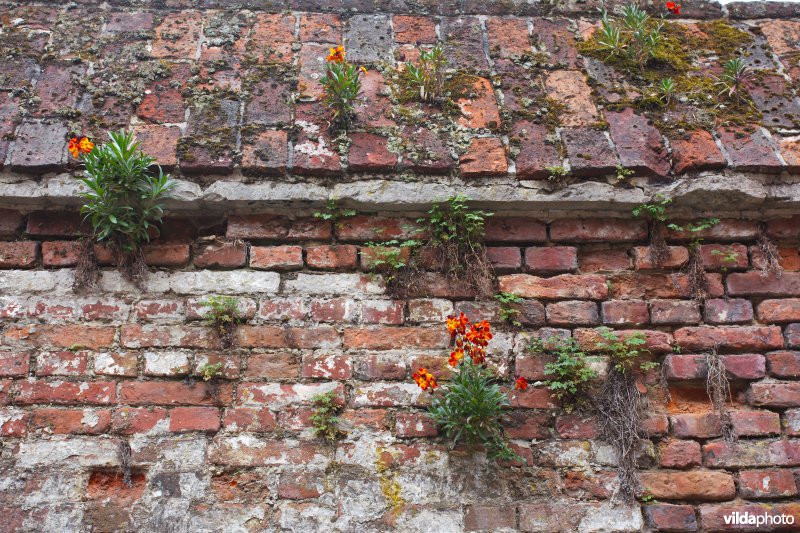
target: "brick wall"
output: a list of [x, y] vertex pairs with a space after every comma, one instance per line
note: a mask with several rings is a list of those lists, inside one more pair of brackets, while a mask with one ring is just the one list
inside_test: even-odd
[[[77, 213], [0, 211], [0, 312], [3, 318], [0, 354], [0, 465], [4, 479], [0, 505], [11, 529], [46, 530], [234, 530], [453, 531], [507, 528], [522, 531], [597, 530], [724, 530], [723, 516], [731, 510], [791, 514], [800, 519], [796, 476], [800, 462], [800, 218], [767, 220], [767, 231], [781, 250], [783, 275], [761, 275], [756, 220], [725, 219], [706, 234], [702, 250], [711, 296], [702, 306], [690, 300], [680, 266], [687, 257], [685, 234], [666, 235], [672, 251], [665, 269], [655, 269], [649, 259], [647, 224], [631, 219], [557, 219], [548, 222], [519, 217], [491, 218], [486, 234], [501, 288], [525, 297], [520, 330], [503, 328], [496, 303], [454, 293], [434, 275], [422, 295], [405, 300], [390, 299], [381, 276], [370, 272], [368, 241], [403, 237], [414, 218], [360, 214], [339, 227], [311, 218], [264, 215], [169, 218], [162, 238], [147, 246], [146, 257], [152, 271], [143, 293], [126, 284], [106, 265], [99, 289], [75, 295], [70, 288], [81, 225]], [[544, 359], [525, 350], [531, 338], [543, 333], [571, 335], [590, 347], [600, 325], [645, 332], [653, 355], [664, 364], [664, 382], [656, 370], [641, 377], [653, 406], [648, 425], [653, 436], [641, 459], [642, 484], [652, 499], [628, 508], [611, 500], [617, 483], [612, 454], [589, 416], [562, 413], [542, 384]], [[449, 450], [423, 412], [428, 399], [409, 378], [416, 366], [443, 367], [448, 353], [443, 318], [454, 310], [492, 322], [496, 330], [489, 357], [501, 363], [506, 388], [518, 374], [533, 384], [514, 400], [507, 431], [528, 465], [494, 466], [464, 449]], [[732, 422], [739, 441], [731, 446], [720, 439], [721, 424], [706, 398], [704, 354], [717, 345], [732, 383]], [[248, 321], [237, 329], [238, 347], [226, 352], [204, 322], [202, 300], [210, 293], [235, 295]], [[349, 435], [333, 447], [314, 439], [310, 426], [312, 396], [333, 390], [347, 405], [340, 422]], [[123, 484], [118, 451], [121, 441], [131, 445], [131, 487]], [[204, 383], [197, 373], [200, 365], [222, 362], [222, 377]], [[735, 251], [737, 261], [724, 263], [713, 250]]]

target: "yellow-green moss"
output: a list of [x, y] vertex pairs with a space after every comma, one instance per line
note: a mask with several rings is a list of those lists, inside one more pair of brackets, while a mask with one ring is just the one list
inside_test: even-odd
[[747, 32], [734, 26], [728, 21], [722, 19], [698, 24], [698, 28], [708, 35], [708, 37], [697, 39], [695, 43], [704, 48], [714, 51], [722, 61], [735, 57], [738, 50], [747, 46], [752, 43], [753, 37]]
[[402, 495], [402, 488], [397, 478], [397, 474], [383, 461], [382, 456], [385, 450], [379, 446], [376, 451], [377, 454], [376, 467], [382, 492], [385, 499], [394, 513], [399, 513], [404, 507], [406, 503]]

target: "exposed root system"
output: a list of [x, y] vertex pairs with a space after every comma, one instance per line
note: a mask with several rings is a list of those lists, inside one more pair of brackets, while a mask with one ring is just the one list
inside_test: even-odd
[[117, 449], [117, 456], [123, 476], [123, 481], [127, 487], [132, 486], [131, 477], [131, 447], [127, 440], [123, 439], [119, 441]]
[[780, 254], [777, 248], [767, 235], [765, 226], [762, 222], [759, 227], [757, 245], [762, 256], [762, 261], [761, 272], [763, 277], [772, 272], [777, 278], [781, 276], [783, 269], [780, 263]]
[[84, 239], [81, 244], [73, 282], [73, 291], [79, 291], [96, 287], [100, 277], [100, 272], [94, 250], [94, 244], [92, 240]]
[[141, 248], [137, 248], [134, 252], [128, 254], [120, 252], [117, 253], [117, 269], [122, 274], [123, 278], [130, 282], [142, 291], [144, 288], [144, 284], [148, 271], [144, 256]]
[[727, 407], [727, 403], [731, 398], [730, 385], [726, 373], [724, 364], [715, 347], [709, 354], [706, 354], [706, 363], [708, 370], [706, 382], [706, 388], [709, 399], [715, 411], [718, 415], [721, 421], [721, 427], [723, 439], [729, 443], [735, 442], [736, 438], [732, 425], [731, 419]]
[[637, 389], [634, 377], [631, 372], [622, 372], [612, 367], [604, 384], [597, 402], [597, 415], [601, 436], [613, 447], [618, 463], [618, 474], [620, 485], [619, 494], [624, 502], [629, 503], [634, 501], [639, 485], [637, 473], [637, 459], [643, 441], [647, 439], [648, 435], [642, 424], [647, 405], [646, 397]]
[[666, 262], [670, 255], [670, 251], [662, 232], [662, 226], [661, 222], [652, 219], [649, 224], [650, 240], [650, 249], [649, 253], [650, 259], [655, 267], [659, 268]]
[[702, 303], [708, 298], [709, 292], [708, 284], [699, 246], [689, 246], [689, 258], [684, 268], [687, 277], [689, 294], [691, 298], [698, 302]]

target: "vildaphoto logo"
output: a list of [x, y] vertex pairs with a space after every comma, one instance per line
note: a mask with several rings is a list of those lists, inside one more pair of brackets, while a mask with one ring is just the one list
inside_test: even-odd
[[758, 527], [764, 525], [793, 525], [795, 522], [795, 517], [791, 515], [779, 514], [781, 515], [771, 515], [766, 513], [762, 514], [755, 514], [748, 511], [743, 512], [733, 512], [722, 517], [726, 525], [752, 525]]

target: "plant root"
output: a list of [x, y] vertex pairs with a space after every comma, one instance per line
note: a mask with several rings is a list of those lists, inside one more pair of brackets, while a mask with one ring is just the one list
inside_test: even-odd
[[652, 219], [649, 224], [650, 244], [649, 256], [651, 261], [655, 267], [660, 267], [666, 262], [670, 255], [669, 247], [663, 235], [661, 222]]
[[604, 384], [597, 402], [596, 408], [601, 436], [613, 447], [618, 464], [617, 470], [620, 484], [619, 493], [624, 502], [632, 503], [640, 486], [637, 471], [637, 460], [643, 441], [647, 439], [648, 435], [642, 424], [648, 401], [636, 386], [635, 378], [631, 372], [622, 372], [612, 367]]
[[708, 298], [709, 292], [708, 283], [699, 246], [689, 246], [689, 258], [683, 270], [687, 276], [689, 296], [698, 303], [704, 302]]
[[77, 291], [95, 288], [100, 278], [100, 271], [98, 267], [97, 260], [94, 250], [94, 242], [88, 238], [82, 241], [79, 252], [78, 259], [74, 275], [73, 286], [73, 290]]
[[141, 290], [145, 289], [144, 285], [148, 272], [147, 265], [145, 261], [143, 252], [141, 248], [137, 248], [134, 252], [128, 254], [117, 251], [117, 269], [122, 275], [124, 279], [128, 281]]
[[119, 441], [117, 449], [117, 456], [123, 476], [123, 481], [126, 486], [130, 487], [132, 486], [131, 475], [131, 448], [129, 442], [124, 439]]
[[757, 245], [762, 256], [761, 276], [765, 276], [772, 272], [777, 277], [781, 276], [783, 269], [780, 263], [781, 256], [777, 248], [767, 235], [765, 223], [761, 223], [759, 227]]
[[725, 442], [732, 443], [736, 440], [736, 436], [733, 430], [731, 418], [727, 408], [727, 403], [731, 398], [731, 393], [729, 381], [726, 374], [726, 370], [716, 347], [705, 357], [708, 370], [706, 382], [706, 390], [710, 401], [713, 408], [720, 418], [722, 435]]

